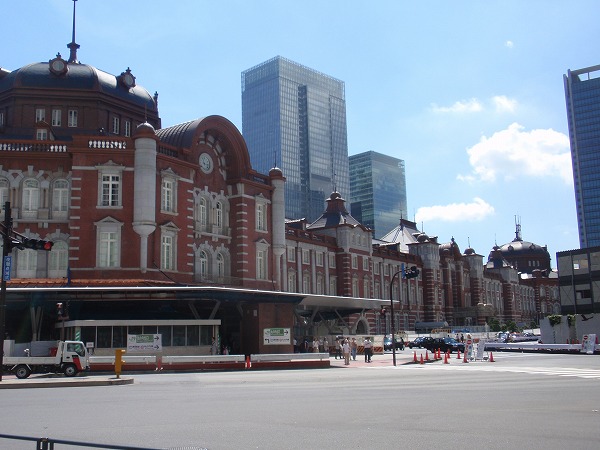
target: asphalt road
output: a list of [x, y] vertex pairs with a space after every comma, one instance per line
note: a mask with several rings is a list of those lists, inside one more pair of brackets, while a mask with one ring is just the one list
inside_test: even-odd
[[[390, 354], [376, 357], [377, 364], [352, 364], [347, 367], [332, 359], [333, 368], [310, 370], [132, 375], [134, 383], [129, 385], [7, 390], [1, 390], [0, 434], [6, 434], [165, 449], [378, 449], [383, 448], [442, 449], [597, 449], [600, 436], [600, 356], [494, 353], [495, 362], [461, 362], [400, 365], [393, 367]], [[36, 449], [33, 442], [0, 440], [0, 449]], [[83, 448], [57, 445], [54, 450]]]

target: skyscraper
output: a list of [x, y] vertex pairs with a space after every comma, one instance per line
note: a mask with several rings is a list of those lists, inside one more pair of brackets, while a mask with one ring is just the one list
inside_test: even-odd
[[242, 132], [247, 144], [253, 167], [259, 171], [268, 171], [276, 165], [281, 168], [286, 179], [285, 192], [286, 218], [305, 218], [311, 222], [321, 215], [325, 208], [325, 201], [334, 189], [347, 199], [349, 195], [349, 185], [345, 90], [343, 82], [284, 58], [277, 56], [242, 73]]
[[577, 70], [569, 71], [564, 77], [565, 92], [572, 159], [576, 204], [580, 244], [581, 248], [600, 246], [600, 65]]
[[349, 157], [351, 215], [359, 221], [359, 222], [375, 231], [374, 236], [380, 238], [397, 226], [401, 217], [407, 218], [407, 205], [405, 172], [404, 161], [396, 158], [372, 151], [369, 151]]

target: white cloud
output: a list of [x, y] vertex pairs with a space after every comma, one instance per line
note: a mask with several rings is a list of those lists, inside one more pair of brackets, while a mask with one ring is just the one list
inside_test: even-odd
[[505, 46], [508, 48], [512, 48], [514, 47], [514, 43], [512, 41], [508, 40], [505, 42]]
[[474, 221], [480, 221], [489, 216], [494, 214], [495, 208], [480, 198], [476, 197], [471, 203], [455, 203], [447, 205], [438, 205], [422, 207], [417, 210], [415, 217], [415, 222], [425, 222], [437, 220], [445, 222]]
[[483, 110], [483, 106], [477, 99], [473, 98], [474, 99], [459, 101], [455, 102], [452, 106], [448, 107], [439, 106], [435, 103], [431, 105], [432, 111], [436, 113], [455, 113], [474, 112], [478, 112]]
[[513, 113], [517, 106], [517, 101], [509, 98], [503, 95], [501, 96], [496, 96], [492, 97], [492, 103], [494, 104], [496, 112], [502, 113], [503, 112], [508, 112]]
[[[458, 101], [450, 106], [440, 106], [435, 103], [431, 104], [431, 111], [438, 114], [454, 113], [458, 114], [463, 113], [471, 113], [482, 112], [489, 108], [477, 98], [470, 98], [472, 99]], [[498, 113], [510, 112], [510, 113], [514, 112], [517, 106], [517, 101], [504, 95], [492, 97], [487, 103]]]
[[573, 184], [572, 175], [569, 142], [568, 138], [565, 134], [549, 129], [537, 129], [526, 132], [523, 126], [513, 122], [507, 129], [494, 133], [490, 138], [484, 137], [476, 144], [467, 150], [472, 168], [472, 174], [465, 176], [459, 174], [458, 178], [465, 181], [481, 181], [492, 182], [501, 177], [506, 180], [510, 180], [520, 177], [558, 177], [568, 184]]

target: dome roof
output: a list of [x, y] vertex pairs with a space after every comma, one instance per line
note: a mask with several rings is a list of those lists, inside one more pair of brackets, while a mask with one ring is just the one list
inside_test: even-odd
[[527, 241], [519, 240], [516, 239], [511, 242], [503, 245], [500, 248], [501, 253], [505, 256], [523, 255], [523, 254], [527, 255], [536, 254], [544, 255], [548, 253], [547, 248]]
[[65, 72], [58, 74], [52, 71], [49, 61], [30, 64], [10, 72], [0, 74], [0, 94], [12, 90], [32, 88], [33, 89], [54, 89], [62, 91], [93, 91], [115, 97], [154, 112], [157, 108], [153, 97], [143, 87], [133, 84], [130, 88], [120, 80], [121, 76], [115, 76], [89, 65], [77, 63], [67, 63]]

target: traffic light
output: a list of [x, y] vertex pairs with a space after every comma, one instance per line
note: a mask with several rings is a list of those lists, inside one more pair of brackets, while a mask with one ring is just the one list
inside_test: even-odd
[[54, 243], [51, 241], [24, 238], [21, 244], [17, 246], [18, 248], [27, 249], [39, 250], [50, 251]]
[[419, 269], [415, 266], [411, 266], [410, 268], [406, 269], [405, 274], [405, 278], [408, 279], [419, 277], [418, 276], [420, 272]]

